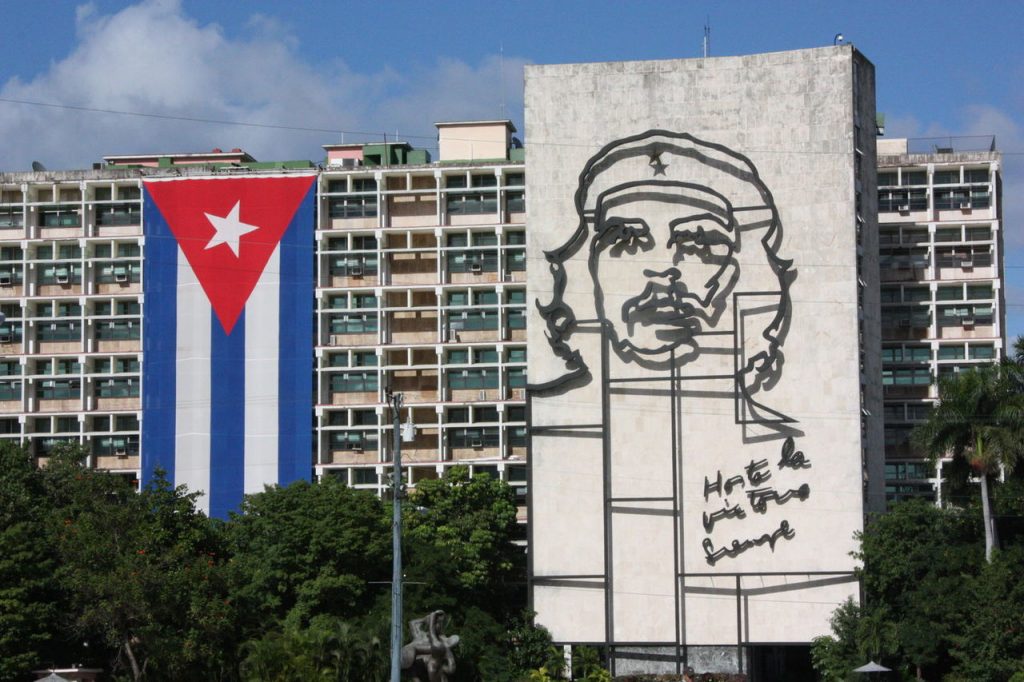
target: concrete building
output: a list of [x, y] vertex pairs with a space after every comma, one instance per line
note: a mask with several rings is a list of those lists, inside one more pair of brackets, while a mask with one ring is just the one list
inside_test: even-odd
[[755, 679], [800, 679], [811, 638], [827, 633], [830, 614], [845, 598], [859, 596], [851, 551], [871, 500], [881, 501], [882, 438], [875, 171], [874, 69], [850, 46], [741, 57], [526, 67], [526, 127], [530, 148], [527, 190], [530, 227], [528, 276], [531, 440], [530, 552], [532, 606], [558, 642], [608, 645], [614, 672], [704, 670], [751, 672]]
[[416, 441], [402, 446], [410, 484], [441, 475], [446, 466], [459, 463], [517, 484], [525, 505], [526, 455], [525, 181], [523, 156], [510, 121], [439, 123], [440, 158], [432, 164], [426, 152], [402, 143], [371, 145], [325, 145], [329, 158], [319, 180], [317, 356], [316, 473], [340, 476], [355, 487], [383, 488], [390, 467], [391, 419], [385, 408], [384, 390], [400, 391], [417, 430]]
[[[438, 124], [442, 151], [438, 161], [405, 143], [326, 145], [327, 162], [317, 179], [315, 350], [314, 448], [309, 465], [316, 475], [340, 476], [354, 486], [383, 492], [390, 454], [390, 416], [385, 414], [385, 390], [401, 391], [418, 434], [403, 450], [411, 483], [439, 476], [448, 465], [461, 463], [516, 484], [525, 507], [526, 453], [525, 386], [525, 183], [523, 153], [509, 121]], [[25, 442], [42, 462], [58, 441], [82, 442], [91, 453], [89, 464], [139, 480], [144, 248], [141, 181], [158, 178], [310, 173], [310, 162], [259, 163], [241, 149], [204, 153], [112, 156], [89, 171], [0, 173], [0, 437]]]
[[885, 495], [888, 503], [913, 497], [937, 500], [941, 494], [942, 462], [935, 466], [910, 446], [909, 433], [924, 418], [937, 397], [936, 379], [967, 366], [1000, 360], [1006, 353], [1000, 158], [992, 137], [933, 140], [878, 139], [879, 245], [880, 250], [885, 438]]

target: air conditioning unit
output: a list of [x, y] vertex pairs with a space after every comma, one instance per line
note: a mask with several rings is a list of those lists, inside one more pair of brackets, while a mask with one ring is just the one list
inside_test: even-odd
[[962, 260], [959, 265], [963, 268], [972, 268], [974, 267], [973, 260]]
[[12, 275], [5, 273], [0, 275], [0, 286], [10, 286], [12, 283]]
[[962, 318], [961, 323], [963, 327], [973, 327], [975, 324], [975, 320], [972, 318]]
[[362, 452], [363, 450], [363, 445], [360, 443], [352, 443], [350, 447], [350, 449], [354, 452]]
[[909, 212], [910, 210], [910, 206], [908, 205], [901, 205], [897, 208], [899, 212]]
[[12, 343], [13, 341], [12, 335], [8, 334], [2, 334], [0, 337], [0, 344]]
[[119, 458], [127, 458], [128, 454], [127, 455], [127, 450], [123, 448], [119, 448], [115, 449], [114, 454]]
[[958, 205], [960, 209], [969, 209], [972, 205], [968, 202], [962, 202]]
[[478, 262], [473, 262], [470, 266], [470, 270], [471, 272], [478, 273], [482, 271], [482, 264]]
[[363, 267], [353, 267], [349, 269], [348, 273], [350, 277], [363, 277]]
[[68, 274], [58, 274], [56, 277], [56, 282], [59, 284], [68, 284], [70, 280]]
[[120, 283], [124, 283], [128, 281], [128, 274], [125, 272], [119, 272], [115, 274], [115, 278], [114, 276], [115, 281]]
[[471, 442], [471, 446], [475, 449], [479, 449], [483, 447], [483, 442], [479, 440], [475, 440]]

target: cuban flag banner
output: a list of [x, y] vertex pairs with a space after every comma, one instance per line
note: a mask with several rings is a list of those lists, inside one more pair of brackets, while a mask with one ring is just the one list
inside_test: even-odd
[[151, 480], [159, 467], [173, 483], [204, 493], [197, 502], [204, 513], [221, 518], [238, 509], [244, 494], [262, 491], [265, 485], [310, 478], [312, 467], [314, 244], [314, 175], [152, 180], [144, 182], [144, 225], [145, 245], [141, 447], [143, 484]]

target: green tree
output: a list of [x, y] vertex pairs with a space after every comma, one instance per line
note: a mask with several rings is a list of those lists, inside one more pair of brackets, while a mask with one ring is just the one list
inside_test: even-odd
[[[409, 546], [409, 571], [417, 576], [414, 580], [430, 585], [447, 584], [452, 599], [460, 600], [463, 605], [476, 605], [500, 619], [517, 617], [525, 606], [525, 553], [514, 542], [516, 527], [516, 507], [513, 493], [509, 485], [486, 474], [470, 477], [467, 467], [457, 466], [448, 469], [441, 479], [421, 481], [410, 497], [404, 520], [406, 541]], [[412, 591], [415, 600], [416, 587]]]
[[0, 446], [0, 680], [22, 679], [34, 667], [38, 667], [45, 660], [47, 643], [56, 637], [55, 627], [59, 610], [55, 582], [51, 579], [54, 563], [51, 549], [47, 542], [42, 510], [45, 510], [40, 476], [26, 452], [8, 441], [1, 441]]
[[990, 499], [991, 476], [1001, 469], [1011, 471], [1024, 450], [1024, 395], [1021, 391], [1023, 366], [1010, 362], [974, 368], [944, 377], [939, 384], [939, 402], [924, 423], [915, 428], [911, 438], [915, 444], [934, 459], [949, 455], [968, 461], [979, 475], [984, 529], [986, 561], [991, 561], [994, 550], [998, 548], [998, 536]]
[[55, 451], [43, 475], [47, 506], [50, 510], [50, 537], [59, 560], [55, 575], [65, 596], [67, 637], [87, 642], [112, 654], [106, 666], [114, 671], [126, 671], [132, 679], [218, 679], [229, 673], [230, 665], [222, 653], [232, 650], [232, 608], [227, 599], [223, 545], [211, 521], [194, 509], [195, 494], [169, 485], [161, 476], [138, 494], [121, 478], [80, 466], [85, 453], [75, 446]]
[[289, 622], [295, 632], [306, 628], [313, 617], [322, 614], [344, 617], [365, 614], [373, 604], [375, 595], [388, 591], [385, 582], [390, 576], [390, 531], [381, 501], [370, 493], [351, 489], [330, 476], [318, 484], [300, 481], [284, 486], [268, 487], [264, 492], [245, 497], [241, 514], [233, 514], [226, 530], [233, 556], [232, 569], [233, 597], [244, 611], [245, 627], [252, 635]]
[[965, 678], [982, 682], [995, 682], [1008, 679], [1016, 673], [1024, 673], [1024, 626], [1021, 616], [1024, 611], [1024, 583], [1020, 580], [1024, 572], [1024, 546], [1005, 547], [994, 561], [981, 567], [977, 576], [968, 581], [967, 592], [971, 606], [962, 613], [963, 627], [952, 640], [950, 651], [955, 663], [954, 670]]

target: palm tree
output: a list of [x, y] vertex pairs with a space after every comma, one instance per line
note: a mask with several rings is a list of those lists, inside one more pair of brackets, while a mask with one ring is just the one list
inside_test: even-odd
[[948, 456], [965, 459], [979, 475], [985, 532], [986, 560], [991, 563], [992, 552], [998, 545], [997, 531], [992, 515], [989, 491], [990, 477], [1001, 469], [1010, 472], [1024, 450], [1024, 397], [1022, 377], [1024, 366], [1009, 360], [998, 364], [979, 366], [942, 378], [939, 383], [939, 402], [924, 423], [916, 427], [912, 435], [912, 442], [933, 459]]
[[1024, 335], [1019, 335], [1016, 339], [1013, 345], [1014, 359], [1018, 364], [1024, 364]]

